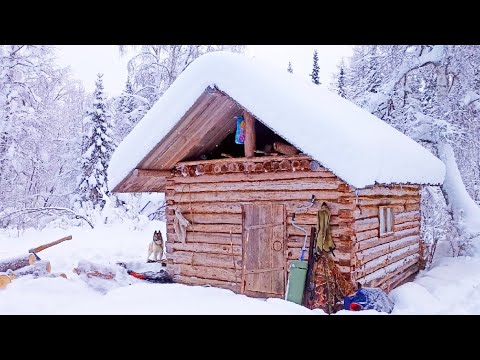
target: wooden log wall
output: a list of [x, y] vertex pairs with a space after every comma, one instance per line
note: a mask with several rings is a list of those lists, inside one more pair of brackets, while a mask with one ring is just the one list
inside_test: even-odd
[[[307, 205], [314, 194], [316, 198], [314, 206], [307, 211], [297, 212], [296, 223], [310, 233], [310, 227], [317, 224], [317, 211], [324, 200], [331, 210], [331, 222], [333, 238], [337, 246], [336, 259], [340, 270], [350, 281], [352, 244], [355, 234], [353, 230], [355, 207], [353, 189], [327, 170], [312, 162], [306, 156], [288, 157], [273, 157], [275, 158], [230, 159], [181, 163], [174, 177], [168, 180], [166, 186], [167, 216], [167, 267], [177, 282], [199, 285], [209, 284], [239, 292], [241, 283], [242, 267], [242, 204], [254, 202], [274, 202], [284, 204], [286, 209], [286, 229], [287, 235], [285, 253], [287, 271], [292, 260], [299, 258], [305, 235], [291, 224], [294, 208]], [[176, 237], [173, 224], [175, 216], [174, 212], [177, 207], [192, 225], [187, 228], [186, 243], [181, 243]], [[305, 258], [309, 257], [306, 251]]]
[[[419, 262], [421, 258], [420, 215], [420, 187], [416, 185], [404, 185], [386, 186], [376, 185], [372, 187], [356, 190], [354, 222], [355, 239], [352, 257], [352, 273], [353, 279], [367, 286], [380, 287], [388, 292], [419, 270]], [[393, 208], [394, 216], [393, 233], [380, 236], [379, 231], [379, 206], [387, 206]]]

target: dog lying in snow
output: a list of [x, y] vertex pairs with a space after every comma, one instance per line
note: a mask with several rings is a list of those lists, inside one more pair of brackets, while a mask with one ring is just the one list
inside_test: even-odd
[[160, 230], [154, 232], [153, 239], [148, 248], [147, 263], [148, 261], [153, 252], [153, 256], [155, 261], [159, 261], [162, 259], [163, 255], [163, 239], [161, 231]]

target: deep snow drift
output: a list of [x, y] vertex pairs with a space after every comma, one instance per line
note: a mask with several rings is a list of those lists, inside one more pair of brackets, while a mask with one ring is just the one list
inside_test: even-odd
[[[225, 290], [212, 287], [189, 286], [178, 284], [151, 284], [132, 278], [118, 286], [112, 286], [105, 295], [89, 287], [72, 269], [83, 259], [107, 265], [114, 265], [116, 261], [145, 262], [148, 244], [152, 237], [153, 231], [159, 229], [165, 232], [165, 224], [161, 222], [151, 222], [142, 230], [135, 230], [131, 224], [125, 223], [113, 226], [99, 227], [93, 230], [86, 228], [31, 230], [19, 232], [0, 230], [0, 259], [25, 253], [32, 247], [55, 240], [69, 234], [74, 238], [39, 253], [40, 258], [51, 261], [52, 272], [65, 272], [69, 278], [19, 278], [0, 291], [0, 314], [325, 314], [319, 310], [312, 311], [298, 305], [279, 299], [254, 299]], [[428, 272], [421, 273], [413, 283], [408, 283], [392, 291], [391, 296], [396, 303], [392, 314], [480, 314], [480, 258], [443, 258]], [[343, 310], [336, 314], [382, 314], [372, 310], [357, 313]]]

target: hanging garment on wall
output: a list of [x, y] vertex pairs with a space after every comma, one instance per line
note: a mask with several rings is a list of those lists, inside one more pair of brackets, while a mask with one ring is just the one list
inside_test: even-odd
[[177, 209], [175, 209], [174, 229], [176, 234], [177, 234], [178, 241], [185, 242], [186, 238], [186, 228], [190, 225], [191, 225], [189, 221], [184, 218], [181, 212]]
[[330, 225], [330, 218], [331, 214], [328, 206], [323, 202], [317, 215], [318, 221], [318, 226], [316, 246], [315, 253], [319, 255], [322, 251], [329, 252], [335, 250], [336, 246], [332, 239]]
[[238, 144], [244, 144], [245, 136], [245, 121], [243, 116], [238, 116], [237, 119], [236, 132], [235, 139], [235, 143]]

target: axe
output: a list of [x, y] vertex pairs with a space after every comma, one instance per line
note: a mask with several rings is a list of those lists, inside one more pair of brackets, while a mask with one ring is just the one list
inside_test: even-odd
[[70, 235], [57, 240], [31, 249], [27, 251], [35, 256], [36, 260], [41, 260], [37, 254], [37, 253], [62, 242], [67, 240], [71, 240], [72, 238], [72, 236]]

